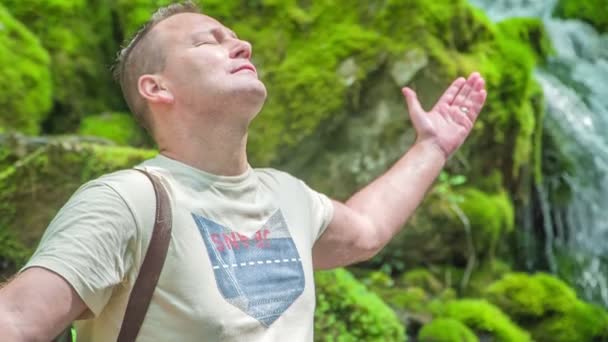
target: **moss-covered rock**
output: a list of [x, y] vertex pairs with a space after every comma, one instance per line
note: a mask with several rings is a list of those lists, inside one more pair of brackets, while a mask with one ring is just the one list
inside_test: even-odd
[[316, 272], [315, 279], [317, 290], [317, 306], [315, 314], [315, 341], [405, 341], [404, 329], [393, 311], [375, 294], [367, 290], [365, 286], [359, 282], [346, 270], [340, 269], [333, 271]]
[[50, 59], [48, 54], [34, 34], [10, 14], [5, 6], [0, 1], [0, 89], [0, 105], [2, 109], [0, 113], [0, 133], [10, 130], [18, 130], [30, 134], [37, 134], [40, 129], [40, 124], [48, 114], [52, 103], [52, 86], [50, 68]]
[[[41, 143], [34, 141], [31, 148], [18, 158], [10, 157], [6, 159], [17, 161], [0, 171], [0, 237], [0, 262], [0, 273], [9, 274], [15, 271], [34, 250], [42, 233], [55, 214], [68, 198], [82, 183], [108, 172], [130, 167], [155, 155], [155, 151], [81, 143], [69, 138], [64, 138]], [[22, 147], [2, 145], [0, 150], [19, 151]]]
[[472, 188], [462, 190], [463, 201], [459, 206], [467, 217], [474, 242], [475, 253], [480, 256], [494, 257], [498, 242], [507, 234], [513, 232], [515, 219], [513, 205], [508, 195], [504, 192], [493, 194], [489, 194]]
[[499, 308], [484, 300], [474, 299], [458, 299], [445, 302], [437, 302], [432, 305], [432, 310], [436, 317], [440, 317], [451, 318], [459, 321], [478, 334], [491, 335], [495, 341], [522, 341], [531, 341], [530, 335], [516, 324], [503, 312]]
[[486, 297], [501, 308], [510, 315], [514, 317], [527, 318], [537, 318], [549, 313], [558, 312], [565, 312], [569, 310], [577, 300], [576, 295], [573, 290], [561, 281], [547, 274], [540, 273], [533, 276], [522, 273], [512, 273], [506, 275], [501, 279], [488, 287], [486, 290]]
[[553, 14], [558, 17], [570, 19], [580, 19], [585, 21], [592, 25], [600, 32], [608, 32], [608, 17], [606, 14], [606, 10], [608, 7], [608, 0], [559, 0]]
[[418, 287], [424, 289], [429, 293], [436, 294], [440, 292], [444, 289], [444, 285], [427, 269], [421, 268], [417, 268], [408, 271], [400, 277], [400, 284], [409, 287], [409, 286]]
[[531, 51], [535, 54], [537, 63], [543, 64], [546, 60], [547, 57], [553, 53], [553, 48], [550, 40], [542, 21], [536, 18], [508, 18], [497, 23], [497, 27], [505, 39], [509, 39], [528, 46], [532, 49]]
[[110, 68], [118, 46], [114, 37], [114, 25], [112, 17], [112, 2], [103, 0], [56, 0], [52, 1], [42, 0], [0, 0], [10, 11], [13, 15], [26, 25], [39, 39], [41, 43], [50, 53], [53, 84], [53, 94], [54, 103], [52, 112], [45, 123], [45, 131], [52, 133], [61, 133], [74, 132], [81, 117], [106, 110], [118, 110], [124, 107], [118, 88], [112, 80]]
[[487, 299], [499, 307], [513, 318], [518, 323], [530, 331], [536, 341], [580, 341], [603, 340], [608, 338], [608, 313], [603, 309], [581, 301], [577, 297], [575, 292], [564, 282], [549, 274], [539, 273], [532, 275], [521, 273], [512, 273], [507, 275], [487, 288], [485, 295]]
[[562, 315], [555, 315], [547, 318], [538, 323], [535, 327], [530, 329], [532, 335], [537, 341], [542, 342], [593, 341], [604, 341], [608, 340], [608, 316], [605, 310], [601, 307], [579, 301], [572, 307], [570, 311]]
[[151, 139], [147, 136], [145, 131], [134, 119], [130, 113], [114, 112], [106, 112], [101, 114], [92, 116], [87, 116], [81, 121], [78, 133], [84, 136], [93, 136], [107, 139], [119, 145], [138, 146], [152, 146]]
[[465, 325], [459, 321], [451, 318], [438, 318], [427, 324], [419, 331], [418, 338], [419, 342], [475, 342], [479, 341], [476, 335]]

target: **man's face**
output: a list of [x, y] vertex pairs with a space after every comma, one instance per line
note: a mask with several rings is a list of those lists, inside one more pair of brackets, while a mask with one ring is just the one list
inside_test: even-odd
[[193, 112], [205, 111], [212, 114], [237, 113], [239, 117], [250, 120], [260, 111], [266, 97], [266, 88], [258, 78], [255, 68], [250, 62], [251, 52], [251, 44], [241, 40], [230, 30], [213, 18], [201, 14], [189, 13], [181, 13], [173, 16], [161, 22], [154, 28], [157, 40], [164, 50], [165, 56], [165, 67], [160, 73], [174, 97], [176, 102]]

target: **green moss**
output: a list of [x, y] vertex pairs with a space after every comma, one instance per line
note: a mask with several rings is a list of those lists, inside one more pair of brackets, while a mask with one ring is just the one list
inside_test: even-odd
[[375, 294], [370, 292], [347, 271], [342, 269], [332, 271], [316, 272], [315, 279], [317, 290], [317, 306], [315, 314], [315, 341], [402, 341], [406, 339], [403, 327], [393, 311]]
[[468, 296], [480, 296], [489, 285], [502, 278], [503, 276], [511, 271], [511, 266], [500, 260], [490, 260], [484, 259], [481, 264], [476, 267], [471, 275], [470, 280], [466, 289], [464, 289], [464, 293]]
[[504, 192], [493, 194], [488, 194], [473, 188], [465, 189], [462, 193], [464, 199], [460, 206], [462, 210], [468, 219], [474, 240], [474, 246], [478, 255], [493, 257], [499, 240], [514, 229], [514, 212], [513, 205], [508, 195]]
[[460, 299], [441, 303], [435, 303], [432, 309], [437, 317], [442, 317], [451, 318], [459, 321], [477, 333], [489, 334], [493, 336], [496, 341], [531, 341], [529, 334], [514, 323], [499, 308], [484, 300], [472, 299]]
[[150, 145], [149, 141], [144, 130], [138, 124], [129, 113], [107, 112], [102, 114], [93, 116], [88, 116], [81, 121], [80, 127], [78, 133], [85, 136], [92, 136], [104, 138], [114, 142], [120, 145], [141, 146]]
[[[340, 120], [344, 118], [349, 87], [353, 87], [375, 67], [377, 56], [384, 45], [382, 37], [375, 32], [366, 30], [356, 25], [344, 23], [332, 27], [330, 31], [312, 30], [309, 34], [291, 42], [290, 52], [279, 64], [266, 66], [266, 81], [270, 97], [259, 119], [253, 122], [250, 143], [252, 147], [252, 157], [263, 164], [278, 158], [283, 150], [287, 150], [302, 142], [304, 138], [311, 136], [326, 120]], [[356, 69], [347, 84], [336, 71], [345, 58], [352, 58]]]
[[556, 277], [542, 273], [531, 275], [520, 273], [515, 273], [507, 275], [487, 288], [485, 294], [486, 298], [498, 306], [507, 313], [515, 320], [532, 332], [532, 336], [539, 341], [587, 341], [598, 339], [608, 338], [608, 314], [605, 310], [583, 302], [578, 299], [573, 289]]
[[27, 24], [29, 29], [37, 35], [41, 43], [50, 52], [53, 84], [53, 94], [54, 104], [52, 113], [45, 123], [45, 131], [53, 133], [71, 132], [76, 129], [80, 118], [90, 113], [98, 113], [108, 109], [119, 109], [124, 106], [118, 90], [112, 80], [110, 68], [118, 46], [114, 39], [111, 2], [103, 0], [52, 0], [1, 0], [16, 18]]
[[498, 23], [497, 28], [505, 39], [509, 39], [529, 46], [534, 53], [538, 63], [543, 63], [549, 55], [553, 53], [553, 48], [550, 39], [545, 30], [542, 20], [537, 18], [509, 18]]
[[514, 317], [529, 318], [537, 318], [555, 312], [566, 312], [573, 306], [576, 301], [576, 295], [574, 291], [561, 281], [549, 275], [540, 273], [533, 276], [522, 273], [512, 273], [507, 275], [490, 286], [486, 290], [486, 297], [501, 308], [510, 315]]
[[[365, 277], [361, 281], [367, 286], [377, 288], [390, 288], [394, 286], [395, 282], [390, 275], [385, 272], [379, 271], [372, 271], [367, 273]], [[356, 277], [356, 273], [355, 274]]]
[[465, 325], [458, 320], [447, 318], [438, 318], [427, 324], [418, 332], [418, 340], [421, 342], [476, 342], [479, 340], [474, 333]]
[[506, 183], [511, 183], [520, 176], [521, 169], [534, 162], [541, 162], [534, 159], [534, 134], [541, 121], [542, 113], [537, 103], [542, 103], [542, 95], [533, 78], [532, 74], [537, 58], [531, 48], [507, 36], [498, 38], [492, 46], [480, 47], [478, 63], [480, 70], [486, 80], [487, 88], [493, 90], [488, 92], [488, 98], [483, 112], [484, 124], [489, 126], [484, 128], [481, 136], [475, 138], [486, 142], [493, 147], [486, 150], [487, 155], [481, 156], [480, 160], [490, 160], [498, 155], [512, 156], [508, 158], [500, 158], [500, 164], [495, 165], [504, 173]]
[[555, 315], [548, 317], [537, 324], [535, 327], [531, 328], [532, 336], [538, 341], [556, 342], [579, 341], [604, 341], [608, 340], [608, 315], [604, 309], [590, 304], [578, 301], [567, 313], [560, 315]]
[[48, 53], [42, 46], [39, 40], [22, 24], [13, 17], [1, 3], [0, 5], [0, 65], [4, 66], [0, 68], [0, 103], [2, 107], [0, 114], [0, 133], [10, 130], [18, 130], [30, 134], [39, 133], [41, 121], [47, 116], [52, 104], [51, 97], [52, 88], [50, 70], [50, 61]]
[[426, 269], [420, 268], [410, 270], [403, 274], [400, 278], [400, 283], [404, 286], [413, 286], [418, 287], [424, 289], [428, 292], [434, 294], [441, 292], [444, 288], [443, 284], [429, 271]]
[[568, 19], [580, 19], [587, 22], [596, 28], [600, 32], [608, 32], [608, 17], [606, 14], [606, 10], [608, 7], [608, 0], [560, 0], [557, 5], [554, 11], [555, 16]]
[[147, 150], [76, 143], [63, 139], [40, 147], [20, 158], [13, 164], [0, 172], [0, 210], [3, 214], [0, 218], [0, 239], [7, 249], [0, 249], [0, 260], [5, 261], [11, 266], [4, 270], [9, 274], [15, 271], [12, 266], [19, 268], [24, 260], [23, 256], [29, 256], [37, 244], [42, 233], [52, 218], [69, 197], [82, 183], [108, 172], [131, 167], [146, 159], [153, 157], [157, 152]]
[[402, 311], [425, 313], [427, 310], [427, 304], [430, 298], [426, 291], [422, 288], [416, 287], [409, 287], [405, 288], [379, 289], [378, 290], [374, 289], [375, 292], [379, 294], [386, 303], [397, 310]]

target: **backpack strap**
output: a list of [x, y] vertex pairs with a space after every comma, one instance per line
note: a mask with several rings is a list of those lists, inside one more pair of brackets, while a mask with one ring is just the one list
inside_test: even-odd
[[154, 291], [158, 282], [160, 274], [164, 264], [171, 237], [172, 221], [172, 212], [167, 192], [157, 176], [140, 169], [134, 169], [143, 173], [149, 178], [153, 185], [156, 198], [156, 212], [154, 228], [148, 248], [138, 275], [128, 301], [124, 319], [117, 340], [119, 342], [134, 342], [137, 337], [150, 303]]

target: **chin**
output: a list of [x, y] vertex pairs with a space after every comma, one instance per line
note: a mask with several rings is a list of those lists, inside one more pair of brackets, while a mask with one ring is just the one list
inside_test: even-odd
[[229, 100], [225, 101], [224, 104], [229, 107], [228, 111], [238, 113], [245, 116], [251, 120], [260, 112], [265, 102], [267, 95], [267, 91], [264, 85], [260, 80], [256, 84], [250, 83], [246, 85], [242, 85], [230, 92]]
[[261, 81], [257, 80], [254, 82], [247, 82], [247, 84], [242, 84], [233, 91], [233, 96], [237, 99], [236, 102], [253, 104], [258, 103], [262, 106], [267, 96], [267, 91], [265, 85]]

